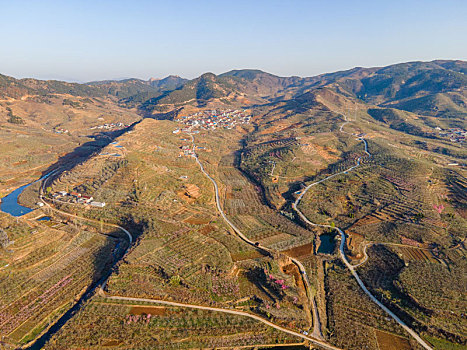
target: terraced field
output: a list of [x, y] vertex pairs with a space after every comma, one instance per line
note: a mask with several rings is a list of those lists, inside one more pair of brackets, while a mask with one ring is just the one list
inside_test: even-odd
[[[48, 344], [44, 349], [61, 349], [65, 347], [76, 347], [85, 346], [90, 349], [100, 349], [104, 347], [124, 347], [128, 349], [138, 349], [143, 346], [155, 349], [172, 349], [205, 347], [214, 348], [228, 348], [243, 347], [252, 348], [257, 345], [276, 344], [303, 344], [301, 340], [297, 338], [272, 329], [258, 322], [245, 317], [199, 310], [191, 310], [169, 307], [160, 307], [156, 308], [145, 305], [123, 304], [96, 299], [82, 310], [71, 323], [63, 328], [58, 335], [57, 340]], [[80, 327], [83, 331], [78, 337], [75, 332], [75, 327]]]
[[[302, 349], [315, 341], [328, 349], [379, 350], [459, 347], [466, 346], [466, 226], [467, 190], [465, 141], [445, 138], [439, 129], [465, 127], [462, 107], [450, 118], [431, 109], [421, 113], [397, 108], [410, 105], [410, 99], [399, 105], [371, 89], [379, 70], [358, 69], [305, 80], [267, 76], [267, 81], [280, 81], [272, 96], [251, 96], [265, 77], [256, 71], [235, 71], [219, 77], [211, 73], [151, 98], [156, 80], [149, 82], [105, 82], [83, 86], [66, 85], [71, 95], [43, 94], [0, 102], [0, 135], [6, 148], [0, 157], [0, 194], [41, 174], [51, 164], [57, 171], [43, 184], [47, 205], [17, 220], [0, 214], [0, 334], [10, 347], [20, 347], [35, 339], [65, 313], [66, 318], [35, 345], [51, 349], [78, 348], [252, 348], [295, 345]], [[187, 123], [182, 114], [210, 113], [211, 117], [225, 107], [245, 109], [254, 116], [245, 124], [233, 123], [224, 128], [207, 119]], [[456, 61], [448, 69], [445, 62], [387, 68], [399, 78], [411, 70], [448, 70], [449, 81], [464, 81]], [[52, 199], [54, 191], [80, 192], [107, 204], [102, 208]], [[136, 111], [147, 118], [120, 133], [96, 131], [96, 122], [140, 120]], [[21, 202], [39, 206], [39, 182], [23, 194]], [[118, 228], [131, 235], [129, 251]], [[320, 250], [327, 237], [334, 249]], [[398, 95], [403, 83], [387, 90]], [[84, 91], [98, 93], [91, 98], [79, 95]], [[141, 87], [143, 95], [126, 96]], [[84, 294], [83, 305], [71, 307]], [[456, 89], [457, 102], [465, 97]], [[19, 153], [29, 147], [27, 157]]]
[[14, 223], [5, 218], [2, 225], [7, 225], [11, 230], [13, 225], [18, 234], [14, 239], [14, 243], [10, 244], [7, 251], [1, 253], [1, 259], [6, 265], [0, 271], [0, 331], [5, 341], [18, 344], [26, 343], [50, 325], [66, 311], [93, 282], [97, 281], [118, 253], [114, 250], [118, 244], [118, 240], [98, 233], [81, 229], [75, 226], [50, 224], [46, 221], [39, 222], [33, 218], [25, 219]]

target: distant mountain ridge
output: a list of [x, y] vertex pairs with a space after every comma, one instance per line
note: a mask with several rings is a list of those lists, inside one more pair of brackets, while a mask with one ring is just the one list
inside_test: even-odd
[[218, 75], [206, 73], [197, 78], [190, 80], [173, 75], [160, 79], [143, 80], [131, 78], [118, 81], [108, 80], [79, 84], [52, 80], [20, 79], [0, 75], [0, 97], [19, 98], [26, 95], [68, 94], [83, 97], [112, 97], [128, 107], [137, 107], [146, 114], [187, 105], [202, 107], [214, 102], [224, 104], [236, 104], [241, 105], [274, 103], [295, 100], [294, 105], [305, 103], [300, 109], [306, 108], [309, 99], [305, 97], [311, 91], [324, 88], [329, 89], [345, 97], [357, 99], [374, 106], [399, 109], [423, 115], [467, 117], [467, 62], [458, 60], [437, 60], [429, 62], [410, 62], [381, 67], [364, 68], [358, 67], [352, 69], [310, 77], [282, 77], [255, 69], [232, 70]]
[[[147, 101], [146, 106], [153, 104], [159, 105], [192, 103], [202, 105], [213, 99], [226, 99], [233, 102], [241, 97], [247, 100], [262, 100], [266, 101], [285, 100], [297, 98], [311, 90], [327, 87], [342, 95], [358, 99], [370, 104], [403, 109], [409, 111], [433, 116], [444, 115], [451, 112], [457, 115], [466, 113], [467, 62], [438, 60], [430, 62], [411, 62], [397, 64], [385, 67], [363, 68], [358, 67], [345, 71], [325, 74], [313, 77], [281, 77], [258, 70], [249, 69], [243, 70], [233, 70], [216, 76], [211, 73], [187, 82], [184, 86], [158, 99]], [[429, 101], [430, 109], [419, 108], [423, 101]]]
[[72, 83], [55, 80], [42, 80], [30, 78], [18, 79], [0, 74], [0, 96], [5, 97], [19, 98], [25, 95], [32, 94], [42, 95], [51, 94], [67, 94], [84, 97], [101, 97], [107, 95], [114, 96], [118, 98], [125, 98], [142, 93], [157, 93], [163, 91], [172, 90], [182, 85], [189, 80], [175, 76], [171, 76], [161, 79], [151, 79], [147, 81], [135, 78], [131, 78], [120, 80], [112, 80], [96, 81], [85, 83]]
[[[327, 86], [342, 94], [351, 96], [371, 104], [398, 107], [407, 111], [420, 112], [425, 112], [431, 115], [439, 115], [438, 110], [435, 105], [430, 111], [417, 108], [417, 100], [424, 98], [428, 100], [438, 100], [443, 94], [447, 104], [456, 105], [465, 109], [467, 81], [467, 62], [461, 61], [434, 61], [430, 62], [415, 62], [403, 63], [380, 68], [357, 68], [347, 71], [327, 74], [319, 77], [318, 82], [312, 87], [321, 86]], [[451, 96], [456, 93], [457, 97]], [[445, 108], [443, 113], [447, 111]]]

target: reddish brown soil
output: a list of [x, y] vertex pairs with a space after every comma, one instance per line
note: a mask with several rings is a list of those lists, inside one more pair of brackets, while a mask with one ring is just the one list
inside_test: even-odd
[[106, 346], [110, 347], [117, 346], [121, 344], [121, 341], [117, 340], [109, 340], [105, 339], [107, 340], [103, 340], [102, 346]]
[[309, 255], [312, 254], [313, 248], [313, 243], [309, 243], [304, 245], [292, 248], [285, 251], [283, 251], [283, 253], [289, 256], [296, 258]]
[[208, 235], [208, 234], [216, 229], [213, 226], [209, 225], [208, 225], [199, 230], [200, 233], [204, 235]]
[[148, 314], [162, 316], [166, 314], [166, 307], [160, 306], [133, 306], [130, 310], [129, 314], [133, 315], [137, 315]]
[[205, 219], [191, 217], [189, 218], [184, 220], [184, 222], [195, 225], [204, 225], [209, 223], [209, 220]]
[[407, 339], [388, 333], [377, 330], [375, 330], [377, 340], [380, 350], [410, 350], [412, 349]]

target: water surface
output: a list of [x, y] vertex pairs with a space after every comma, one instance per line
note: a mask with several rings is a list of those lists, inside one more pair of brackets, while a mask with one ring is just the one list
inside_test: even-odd
[[32, 211], [33, 209], [23, 206], [18, 203], [18, 196], [22, 193], [24, 189], [32, 184], [28, 184], [18, 188], [6, 196], [1, 199], [2, 200], [0, 204], [0, 210], [13, 216], [17, 217], [22, 216]]
[[20, 194], [24, 191], [24, 189], [37, 182], [48, 177], [53, 172], [51, 172], [37, 180], [31, 183], [22, 186], [16, 189], [5, 197], [1, 198], [0, 210], [13, 216], [18, 217], [22, 216], [34, 210], [33, 209], [23, 206], [18, 203], [18, 198]]
[[324, 234], [320, 235], [320, 244], [317, 251], [319, 253], [328, 254], [332, 254], [335, 248], [336, 243], [335, 245], [334, 235], [327, 234]]

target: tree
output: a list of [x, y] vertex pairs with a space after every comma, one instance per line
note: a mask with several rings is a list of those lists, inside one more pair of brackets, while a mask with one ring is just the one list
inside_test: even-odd
[[175, 275], [171, 277], [169, 283], [171, 284], [169, 285], [175, 286], [179, 286], [181, 283], [181, 279], [179, 275]]

